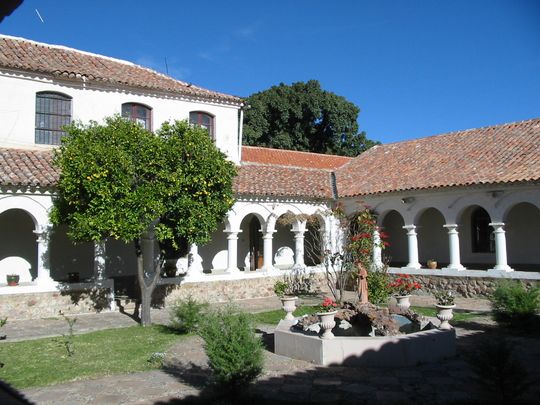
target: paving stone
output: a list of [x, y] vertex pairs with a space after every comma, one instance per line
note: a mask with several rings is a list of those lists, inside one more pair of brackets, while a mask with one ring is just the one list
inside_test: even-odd
[[309, 393], [311, 389], [311, 385], [299, 384], [290, 384], [286, 383], [282, 385], [281, 390], [282, 391], [288, 393], [300, 393], [307, 394]]
[[340, 379], [322, 378], [317, 378], [313, 379], [313, 385], [332, 386], [338, 386], [342, 384], [342, 382]]
[[360, 383], [354, 383], [352, 384], [347, 384], [340, 387], [340, 390], [350, 393], [358, 394], [362, 394], [375, 391], [375, 387], [368, 385]]

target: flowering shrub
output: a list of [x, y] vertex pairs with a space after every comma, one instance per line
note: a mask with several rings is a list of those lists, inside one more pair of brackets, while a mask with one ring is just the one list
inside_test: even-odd
[[390, 289], [395, 293], [393, 294], [400, 296], [412, 294], [411, 293], [415, 290], [422, 288], [419, 283], [412, 280], [410, 275], [403, 274], [399, 274], [399, 277], [393, 282], [389, 284]]
[[453, 295], [452, 291], [448, 290], [443, 290], [439, 291], [434, 291], [434, 296], [437, 302], [437, 305], [441, 305], [446, 306], [454, 305], [455, 299], [454, 295]]
[[321, 305], [317, 307], [317, 312], [331, 312], [337, 309], [338, 305], [332, 298], [326, 297], [323, 301]]

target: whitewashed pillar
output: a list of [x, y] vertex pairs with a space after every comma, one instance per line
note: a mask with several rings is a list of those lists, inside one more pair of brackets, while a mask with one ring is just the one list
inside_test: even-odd
[[373, 232], [373, 258], [372, 256], [374, 271], [383, 267], [382, 256], [382, 251], [380, 233], [378, 228], [375, 228]]
[[188, 264], [187, 273], [183, 280], [190, 281], [197, 281], [202, 280], [204, 276], [201, 256], [198, 253], [198, 246], [195, 244], [191, 244], [188, 256]]
[[273, 262], [273, 246], [272, 248], [273, 240], [273, 236], [274, 230], [266, 231], [263, 235], [263, 268], [262, 270], [266, 272], [270, 272], [274, 271]]
[[41, 285], [45, 285], [54, 283], [54, 282], [50, 275], [50, 263], [49, 240], [49, 233], [50, 227], [47, 225], [38, 225], [36, 230], [32, 231], [37, 235], [37, 273], [36, 282]]
[[305, 267], [304, 256], [304, 250], [305, 230], [296, 230], [294, 231], [295, 237], [294, 235], [295, 243], [295, 265], [293, 265], [297, 268]]
[[457, 230], [458, 226], [457, 224], [446, 224], [442, 226], [448, 230], [449, 244], [449, 252], [450, 262], [448, 266], [443, 269], [448, 270], [454, 270], [461, 271], [466, 269], [460, 262], [460, 256], [459, 235]]
[[94, 280], [101, 283], [104, 279], [106, 267], [106, 239], [98, 242], [94, 242]]
[[408, 253], [409, 263], [404, 267], [409, 268], [420, 269], [421, 267], [418, 256], [418, 249], [417, 234], [415, 230], [417, 226], [413, 225], [407, 225], [402, 228], [407, 230], [408, 246]]
[[489, 225], [494, 228], [495, 242], [496, 263], [495, 267], [489, 270], [500, 271], [509, 272], [514, 270], [507, 264], [507, 255], [506, 242], [505, 231], [503, 228], [505, 224], [501, 222], [499, 223], [490, 223]]
[[239, 272], [237, 265], [237, 255], [238, 235], [239, 231], [225, 231], [228, 235], [227, 234], [228, 248], [228, 260], [227, 273], [235, 273]]

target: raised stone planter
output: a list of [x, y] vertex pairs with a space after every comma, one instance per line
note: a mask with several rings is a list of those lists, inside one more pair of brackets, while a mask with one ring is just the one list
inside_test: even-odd
[[317, 336], [290, 330], [294, 321], [281, 320], [275, 331], [275, 353], [281, 355], [322, 365], [365, 366], [370, 367], [399, 367], [414, 366], [420, 363], [433, 363], [456, 355], [456, 337], [455, 330], [441, 330], [435, 329], [418, 332], [406, 335], [382, 337], [335, 337], [331, 339], [321, 339]]

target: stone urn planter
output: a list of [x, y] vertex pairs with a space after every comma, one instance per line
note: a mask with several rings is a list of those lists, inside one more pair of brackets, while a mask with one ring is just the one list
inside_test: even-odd
[[8, 287], [9, 286], [18, 286], [19, 284], [20, 276], [11, 274], [12, 275], [6, 275], [6, 279]]
[[294, 320], [293, 312], [296, 310], [296, 301], [299, 297], [291, 296], [282, 296], [284, 297], [280, 297], [282, 303], [282, 307], [283, 309], [286, 313], [285, 320], [290, 320], [288, 321]]
[[437, 312], [437, 317], [441, 322], [439, 329], [445, 330], [449, 330], [453, 328], [452, 327], [449, 323], [449, 322], [453, 317], [453, 309], [456, 305], [455, 304], [451, 305], [442, 305], [436, 304]]
[[436, 260], [432, 259], [431, 259], [427, 261], [427, 265], [429, 269], [437, 269], [437, 264], [438, 264]]
[[408, 310], [411, 305], [410, 303], [410, 299], [411, 295], [403, 295], [399, 296], [395, 296], [397, 303], [396, 305], [402, 310]]
[[336, 310], [329, 312], [321, 312], [316, 314], [319, 318], [320, 325], [323, 332], [320, 337], [323, 339], [330, 339], [334, 338], [334, 334], [332, 333], [332, 329], [337, 325], [334, 318], [338, 311]]

